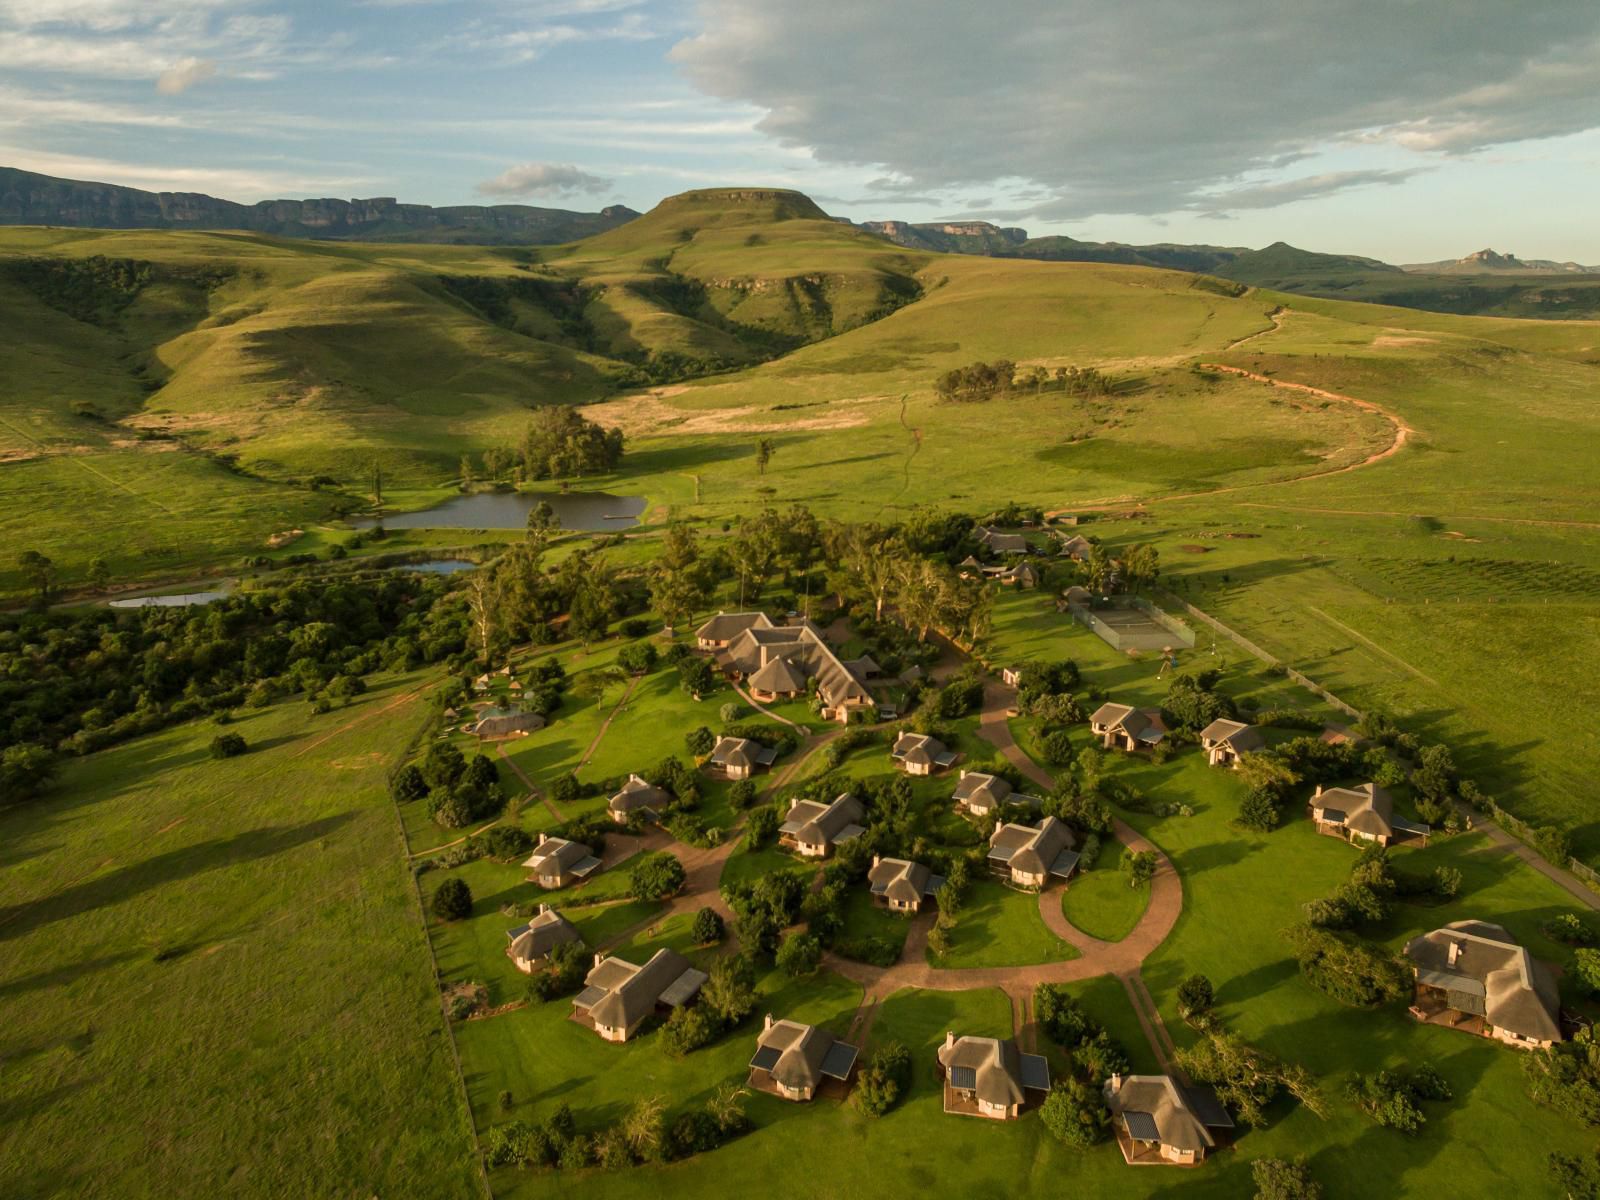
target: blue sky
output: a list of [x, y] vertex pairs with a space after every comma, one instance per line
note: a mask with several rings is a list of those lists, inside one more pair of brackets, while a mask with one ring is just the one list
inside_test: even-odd
[[246, 201], [276, 197], [392, 195], [424, 204], [519, 202], [588, 209], [619, 201], [644, 210], [665, 194], [699, 186], [769, 184], [802, 188], [839, 216], [920, 220], [973, 217], [1089, 239], [1263, 245], [1274, 240], [1407, 262], [1458, 256], [1487, 245], [1522, 255], [1600, 263], [1600, 223], [1592, 219], [1600, 167], [1600, 5], [1591, 0], [1541, 0], [1536, 8], [1491, 0], [1205, 0], [1003, 0], [865, 4], [857, 0], [372, 0], [315, 4], [249, 0], [0, 0], [0, 165], [161, 190], [194, 190]]

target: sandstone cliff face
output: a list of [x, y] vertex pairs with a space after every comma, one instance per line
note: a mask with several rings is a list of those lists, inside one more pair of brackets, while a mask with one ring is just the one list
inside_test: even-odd
[[400, 203], [396, 198], [273, 200], [246, 205], [198, 193], [153, 192], [107, 184], [66, 180], [0, 167], [0, 225], [27, 224], [103, 228], [236, 229], [298, 237], [364, 240], [444, 240], [466, 242], [558, 243], [589, 236], [627, 222], [639, 214], [623, 206], [611, 206], [596, 214], [521, 205], [435, 207]]

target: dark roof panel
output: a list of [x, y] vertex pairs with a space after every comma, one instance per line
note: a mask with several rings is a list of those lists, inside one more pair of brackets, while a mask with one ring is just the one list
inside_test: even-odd
[[750, 1063], [752, 1069], [770, 1071], [778, 1062], [781, 1057], [781, 1049], [775, 1046], [763, 1046], [758, 1048]]
[[949, 1084], [954, 1088], [969, 1090], [976, 1088], [977, 1080], [976, 1068], [968, 1066], [956, 1066], [949, 1069]]
[[841, 1080], [847, 1079], [858, 1055], [858, 1047], [840, 1042], [835, 1042], [829, 1049], [821, 1065], [821, 1074]]
[[1128, 1111], [1123, 1114], [1124, 1122], [1130, 1137], [1140, 1141], [1155, 1142], [1160, 1140], [1159, 1130], [1153, 1116], [1149, 1113]]

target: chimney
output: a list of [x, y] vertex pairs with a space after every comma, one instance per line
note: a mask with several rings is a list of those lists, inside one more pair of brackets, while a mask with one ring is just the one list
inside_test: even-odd
[[874, 854], [872, 860], [872, 869], [876, 869], [879, 865], [881, 861], [881, 856], [877, 854]]
[[1109, 1090], [1113, 1094], [1120, 1090], [1122, 1075], [1119, 1073], [1113, 1073], [1108, 1080]]
[[772, 1028], [774, 1021], [772, 1014], [766, 1013], [764, 1020], [764, 1031]]
[[1448, 950], [1448, 965], [1454, 966], [1458, 963], [1462, 949], [1461, 943], [1454, 940], [1450, 940]]
[[604, 960], [606, 956], [605, 956], [604, 952], [597, 952], [594, 956], [594, 966], [598, 967]]
[[955, 1036], [953, 1031], [947, 1031], [945, 1045], [947, 1048], [953, 1046], [955, 1042]]
[[1324, 789], [1322, 785], [1318, 784], [1314, 793], [1313, 799], [1319, 798], [1322, 794]]
[[539, 907], [539, 915], [542, 916], [546, 914], [550, 911], [548, 903], [541, 903]]
[[540, 834], [539, 841], [536, 848], [541, 847], [548, 841], [548, 835], [542, 831]]

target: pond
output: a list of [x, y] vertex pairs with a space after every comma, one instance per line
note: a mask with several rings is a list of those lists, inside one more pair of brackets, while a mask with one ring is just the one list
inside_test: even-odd
[[[572, 531], [600, 531], [624, 528], [637, 523], [646, 503], [643, 496], [618, 496], [597, 492], [547, 493], [480, 492], [451, 498], [429, 509], [386, 516], [382, 522], [387, 529], [430, 528], [494, 529], [525, 529], [529, 512], [541, 501], [548, 502], [559, 520], [562, 529]], [[356, 529], [372, 529], [378, 522], [370, 518], [352, 522]]]
[[441, 574], [452, 574], [473, 569], [479, 565], [475, 562], [458, 559], [436, 559], [402, 564], [389, 568], [390, 571]]
[[192, 593], [124, 598], [110, 601], [109, 606], [114, 608], [125, 609], [152, 607], [183, 607], [203, 605], [225, 598], [229, 593], [222, 591], [204, 591]]

